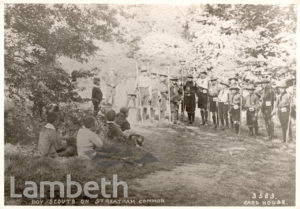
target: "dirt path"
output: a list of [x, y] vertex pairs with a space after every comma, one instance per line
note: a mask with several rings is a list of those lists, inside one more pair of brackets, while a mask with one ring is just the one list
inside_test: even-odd
[[[239, 205], [250, 204], [246, 201], [256, 200], [261, 204], [265, 201], [276, 199], [276, 204], [284, 200], [286, 205], [295, 205], [295, 144], [291, 144], [287, 146], [278, 141], [273, 142], [265, 141], [262, 137], [254, 139], [247, 136], [243, 136], [241, 141], [235, 140], [231, 130], [214, 130], [209, 127], [160, 126], [156, 127], [149, 125], [139, 125], [136, 130], [146, 136], [147, 140], [145, 146], [145, 148], [154, 154], [165, 166], [165, 170], [157, 171], [146, 176], [129, 182], [129, 196], [137, 198], [164, 199], [164, 205]], [[274, 192], [274, 199], [267, 198], [259, 199], [251, 199], [254, 193], [258, 196], [261, 194], [270, 196]]]

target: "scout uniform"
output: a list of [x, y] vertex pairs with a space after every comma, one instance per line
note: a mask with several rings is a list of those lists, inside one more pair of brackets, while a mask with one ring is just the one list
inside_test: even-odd
[[232, 117], [233, 123], [235, 130], [236, 134], [240, 133], [239, 132], [240, 120], [240, 104], [241, 96], [239, 92], [240, 89], [239, 88], [237, 85], [233, 85], [230, 89], [232, 92], [233, 90], [232, 95], [230, 103], [230, 112]]
[[161, 118], [165, 118], [165, 113], [167, 109], [168, 95], [168, 86], [167, 79], [166, 79], [168, 76], [164, 74], [160, 74], [159, 76], [160, 76], [159, 88], [157, 89], [159, 90], [158, 92], [160, 104], [160, 114]]
[[[238, 84], [238, 78], [234, 77], [232, 77], [228, 79], [229, 85], [232, 86], [237, 86]], [[228, 112], [229, 114], [229, 116], [231, 128], [234, 128], [234, 125], [232, 115], [230, 111]], [[231, 103], [232, 99], [232, 95], [233, 97], [231, 90], [229, 93], [229, 100]]]
[[178, 119], [179, 101], [180, 103], [181, 97], [181, 93], [177, 83], [178, 79], [178, 78], [174, 76], [169, 80], [172, 81], [172, 86], [170, 88], [170, 94], [171, 108], [172, 120], [174, 124], [176, 124]]
[[137, 87], [139, 91], [140, 98], [139, 99], [139, 104], [141, 104], [142, 111], [142, 115], [143, 119], [146, 119], [147, 111], [148, 105], [149, 107], [150, 98], [151, 84], [151, 80], [147, 75], [147, 71], [146, 69], [142, 69], [141, 71], [142, 75], [137, 80]]
[[94, 108], [94, 115], [96, 116], [98, 114], [99, 110], [99, 105], [102, 100], [103, 96], [102, 92], [99, 86], [100, 86], [100, 78], [94, 78], [94, 86], [92, 90], [92, 101]]
[[195, 100], [196, 87], [194, 84], [193, 80], [192, 82], [193, 76], [191, 75], [189, 75], [187, 76], [188, 80], [185, 85], [184, 88], [184, 102], [186, 109], [186, 110], [188, 114], [189, 123], [191, 124], [194, 122], [195, 116], [195, 106], [196, 98]]
[[106, 79], [106, 102], [107, 104], [110, 103], [110, 99], [111, 100], [111, 104], [113, 107], [115, 100], [117, 81], [118, 83], [117, 79], [117, 75], [116, 74], [113, 70], [109, 72], [109, 74]]
[[133, 107], [136, 107], [136, 105], [137, 91], [135, 87], [135, 86], [128, 84], [126, 84], [126, 89], [127, 87], [126, 92], [127, 94], [126, 107], [128, 107], [131, 100], [133, 103]]
[[258, 135], [258, 120], [259, 102], [259, 98], [254, 92], [255, 89], [253, 85], [251, 85], [246, 89], [250, 92], [249, 93], [245, 98], [245, 107], [247, 112], [246, 113], [246, 117], [247, 123], [250, 133], [251, 137], [253, 134], [253, 127], [254, 129], [255, 135]]
[[265, 123], [269, 140], [272, 140], [274, 133], [274, 124], [272, 119], [274, 107], [276, 100], [276, 96], [274, 90], [270, 85], [268, 80], [265, 80], [260, 83], [265, 84], [267, 85], [263, 88], [261, 110]]
[[219, 110], [219, 114], [222, 127], [224, 128], [224, 120], [226, 124], [227, 129], [229, 126], [228, 116], [229, 104], [229, 88], [228, 90], [229, 85], [224, 81], [220, 82], [220, 83], [223, 87], [220, 91], [218, 97], [218, 102], [219, 100], [218, 106]]
[[277, 88], [281, 89], [281, 92], [279, 98], [277, 102], [278, 113], [278, 117], [281, 125], [282, 131], [282, 138], [284, 142], [286, 142], [287, 132], [288, 130], [289, 135], [289, 139], [291, 142], [292, 138], [292, 134], [290, 117], [290, 108], [291, 98], [289, 94], [287, 93], [286, 89], [287, 87], [285, 82], [283, 80], [282, 83], [281, 81], [277, 87]]
[[151, 113], [152, 117], [154, 117], [156, 109], [158, 108], [159, 104], [159, 89], [158, 91], [159, 84], [159, 80], [157, 76], [157, 73], [153, 73], [155, 72], [151, 73], [151, 90], [152, 88], [151, 97]]
[[208, 113], [207, 109], [208, 91], [208, 82], [207, 73], [206, 71], [202, 71], [200, 76], [201, 77], [196, 80], [197, 91], [198, 103], [198, 108], [200, 108], [200, 112], [202, 121], [202, 125], [204, 125], [207, 123]]
[[210, 106], [210, 112], [212, 112], [212, 117], [214, 125], [214, 128], [217, 128], [218, 124], [217, 111], [218, 111], [217, 106], [219, 90], [219, 87], [217, 83], [216, 84], [217, 78], [213, 76], [211, 79], [211, 84], [208, 90]]

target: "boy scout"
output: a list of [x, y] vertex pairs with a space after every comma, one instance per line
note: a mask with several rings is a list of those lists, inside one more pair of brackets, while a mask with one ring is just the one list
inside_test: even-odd
[[180, 90], [177, 83], [178, 79], [175, 75], [174, 77], [170, 78], [171, 83], [170, 92], [171, 109], [172, 119], [173, 123], [176, 124], [178, 120], [178, 117], [179, 103], [181, 99]]
[[192, 124], [194, 122], [195, 116], [195, 106], [196, 98], [195, 100], [196, 87], [193, 81], [193, 77], [190, 73], [187, 77], [188, 80], [187, 81], [184, 87], [184, 102], [188, 116], [189, 122], [189, 124]]
[[159, 92], [160, 110], [160, 118], [165, 118], [165, 113], [167, 109], [168, 95], [168, 87], [167, 78], [168, 76], [164, 74], [160, 74], [159, 77], [160, 79], [158, 92]]
[[230, 88], [232, 95], [230, 103], [230, 113], [231, 113], [234, 126], [236, 134], [240, 133], [239, 132], [240, 120], [240, 104], [241, 96], [239, 92], [240, 89], [239, 88], [237, 85], [234, 85]]
[[111, 105], [114, 106], [115, 100], [116, 91], [117, 83], [117, 75], [113, 68], [109, 73], [107, 77], [106, 78], [106, 103], [110, 103], [111, 100]]
[[157, 110], [159, 105], [158, 88], [159, 84], [159, 80], [157, 74], [158, 73], [152, 72], [151, 75], [151, 87], [152, 91], [151, 96], [151, 118], [153, 118], [155, 117], [155, 113]]
[[[218, 104], [220, 120], [222, 127], [221, 129], [224, 129], [225, 127], [224, 125], [226, 124], [227, 129], [228, 128], [229, 128], [228, 114], [229, 106], [229, 88], [228, 90], [229, 85], [224, 81], [222, 81], [220, 82], [221, 86], [221, 89], [218, 96]], [[225, 120], [225, 123], [224, 122]]]
[[[250, 132], [250, 136], [256, 135], [258, 135], [258, 121], [257, 116], [258, 118], [259, 104], [259, 100], [258, 96], [254, 93], [255, 88], [254, 85], [250, 85], [245, 89], [250, 93], [246, 96], [245, 100], [246, 116], [247, 124]], [[254, 129], [254, 133], [253, 133], [253, 129]]]
[[142, 75], [138, 78], [137, 83], [137, 87], [139, 92], [140, 98], [139, 98], [141, 106], [142, 115], [143, 119], [146, 119], [147, 117], [147, 110], [149, 106], [150, 99], [151, 85], [151, 80], [148, 76], [147, 73], [147, 69], [144, 68], [140, 70]]
[[209, 97], [210, 109], [211, 114], [212, 112], [212, 117], [214, 125], [214, 128], [217, 128], [218, 125], [217, 110], [218, 112], [217, 107], [218, 97], [219, 91], [219, 87], [217, 83], [217, 78], [213, 76], [211, 78], [211, 84], [208, 90]]
[[196, 84], [197, 90], [198, 104], [198, 108], [200, 108], [200, 112], [202, 121], [202, 125], [208, 124], [207, 123], [208, 113], [207, 109], [208, 91], [208, 82], [207, 73], [206, 71], [202, 71], [200, 74], [200, 78], [197, 79]]
[[94, 86], [92, 90], [92, 101], [94, 108], [94, 115], [96, 116], [98, 114], [99, 110], [99, 106], [102, 100], [103, 96], [102, 92], [100, 88], [100, 78], [96, 77], [95, 77], [93, 81], [94, 85]]
[[274, 131], [274, 124], [272, 118], [275, 113], [275, 107], [276, 97], [275, 92], [271, 85], [270, 84], [269, 80], [263, 80], [261, 83], [263, 86], [261, 110], [265, 123], [268, 136], [268, 139], [271, 140], [273, 139]]
[[[278, 113], [278, 117], [281, 125], [282, 131], [282, 138], [283, 142], [287, 142], [287, 137], [289, 137], [289, 140], [292, 141], [292, 134], [290, 118], [290, 105], [291, 99], [289, 95], [286, 90], [287, 86], [285, 81], [282, 81], [278, 84], [277, 88], [279, 89], [280, 93], [279, 99], [278, 99], [277, 103]], [[289, 136], [287, 136], [287, 131], [288, 133]]]

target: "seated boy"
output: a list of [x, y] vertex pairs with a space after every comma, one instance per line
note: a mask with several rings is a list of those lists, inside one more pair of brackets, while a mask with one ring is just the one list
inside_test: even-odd
[[57, 118], [57, 114], [54, 112], [49, 112], [47, 116], [47, 122], [48, 122], [41, 130], [39, 135], [38, 148], [39, 151], [42, 156], [48, 156], [53, 157], [57, 156], [57, 152], [63, 148], [62, 144], [59, 140], [59, 135], [56, 130], [54, 126], [55, 121], [56, 123]]
[[94, 149], [103, 147], [103, 140], [99, 138], [99, 136], [94, 132], [97, 128], [95, 119], [92, 117], [88, 117], [83, 121], [84, 125], [82, 128], [80, 128], [77, 134], [77, 155], [89, 159], [95, 155]]
[[[108, 127], [108, 136], [111, 140], [116, 141], [123, 142], [130, 145], [137, 146], [142, 146], [144, 138], [143, 136], [137, 134], [131, 133], [133, 132], [127, 129], [123, 132], [119, 125], [115, 122], [116, 120], [116, 114], [114, 110], [109, 110], [106, 115]], [[130, 125], [127, 120], [125, 121], [129, 124], [125, 125], [130, 128]]]
[[122, 131], [130, 130], [130, 124], [127, 119], [129, 111], [129, 108], [125, 107], [123, 107], [119, 110], [121, 111], [116, 115], [116, 119], [115, 120], [116, 124], [120, 127]]

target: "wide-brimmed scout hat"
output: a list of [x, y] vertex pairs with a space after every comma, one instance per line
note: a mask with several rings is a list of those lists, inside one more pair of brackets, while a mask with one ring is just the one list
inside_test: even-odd
[[193, 75], [192, 74], [188, 74], [187, 77], [188, 78], [193, 78]]
[[163, 73], [160, 73], [159, 76], [162, 77], [168, 77], [168, 75]]
[[282, 80], [278, 82], [276, 86], [276, 88], [287, 88], [287, 85], [285, 80]]
[[175, 81], [179, 80], [178, 79], [178, 77], [176, 76], [171, 76], [170, 80]]
[[245, 90], [255, 90], [255, 86], [252, 84], [251, 84], [245, 88], [247, 89]]
[[228, 87], [229, 87], [229, 84], [224, 80], [223, 79], [220, 83], [220, 84], [225, 86]]
[[239, 91], [241, 89], [236, 85], [232, 85], [230, 88], [230, 90], [235, 90]]
[[236, 77], [231, 77], [228, 79], [229, 81], [233, 80], [238, 81], [238, 78]]
[[213, 81], [215, 81], [219, 79], [215, 76], [212, 76], [210, 80]]

